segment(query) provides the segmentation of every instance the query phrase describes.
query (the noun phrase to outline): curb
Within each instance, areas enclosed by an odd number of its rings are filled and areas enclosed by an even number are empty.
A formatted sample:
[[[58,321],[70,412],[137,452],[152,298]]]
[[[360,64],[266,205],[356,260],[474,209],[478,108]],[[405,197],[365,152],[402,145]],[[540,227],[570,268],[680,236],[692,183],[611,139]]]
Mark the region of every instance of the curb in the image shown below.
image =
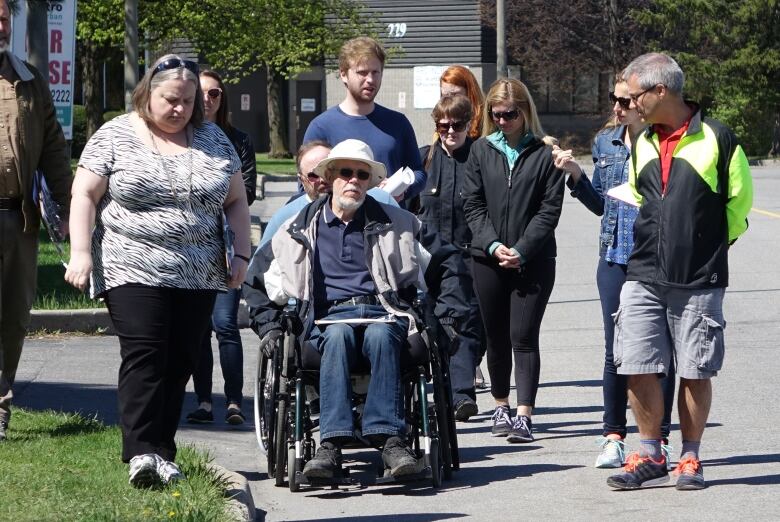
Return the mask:
[[[210,467],[216,474],[224,478],[228,481],[228,488],[224,494],[228,499],[228,512],[233,515],[235,520],[239,520],[247,522],[254,522],[256,510],[252,494],[248,482],[245,477],[216,464],[212,463]]]
[[[70,332],[115,334],[107,308],[95,308],[93,309],[53,310],[32,310],[28,332],[42,330],[53,332]],[[250,327],[247,304],[242,300],[239,305],[237,321],[240,329]]]
[[[748,162],[750,166],[775,166],[780,165],[780,158],[768,158],[764,159],[759,159],[749,160]]]

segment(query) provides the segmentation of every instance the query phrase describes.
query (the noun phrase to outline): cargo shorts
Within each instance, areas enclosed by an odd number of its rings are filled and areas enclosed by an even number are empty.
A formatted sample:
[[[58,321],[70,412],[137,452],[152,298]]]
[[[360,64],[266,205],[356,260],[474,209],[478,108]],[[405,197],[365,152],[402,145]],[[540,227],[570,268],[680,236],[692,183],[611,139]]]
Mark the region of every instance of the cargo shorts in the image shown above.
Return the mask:
[[[722,303],[726,288],[696,289],[683,289],[648,284],[636,281],[626,281],[622,287],[618,311],[613,316],[615,322],[614,341],[614,360],[618,374],[628,375],[641,374],[667,374],[673,356],[678,377],[689,379],[707,379],[715,376],[722,366],[724,358],[724,334],[725,322],[722,311]]]

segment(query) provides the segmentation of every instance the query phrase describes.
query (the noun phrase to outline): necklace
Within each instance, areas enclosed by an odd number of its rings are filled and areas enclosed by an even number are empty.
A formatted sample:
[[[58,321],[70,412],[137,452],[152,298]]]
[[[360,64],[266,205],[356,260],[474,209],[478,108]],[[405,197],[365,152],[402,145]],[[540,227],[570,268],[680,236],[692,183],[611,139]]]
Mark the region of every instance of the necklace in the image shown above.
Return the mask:
[[[188,130],[185,132],[188,155],[188,167],[187,190],[186,197],[182,202],[178,195],[176,187],[176,179],[171,174],[168,169],[163,156],[160,152],[156,144],[155,137],[147,123],[147,129],[152,145],[154,151],[158,157],[162,168],[168,180],[171,192],[175,205],[182,213],[187,223],[191,225],[194,224],[191,198],[192,188],[192,170],[193,154]]]

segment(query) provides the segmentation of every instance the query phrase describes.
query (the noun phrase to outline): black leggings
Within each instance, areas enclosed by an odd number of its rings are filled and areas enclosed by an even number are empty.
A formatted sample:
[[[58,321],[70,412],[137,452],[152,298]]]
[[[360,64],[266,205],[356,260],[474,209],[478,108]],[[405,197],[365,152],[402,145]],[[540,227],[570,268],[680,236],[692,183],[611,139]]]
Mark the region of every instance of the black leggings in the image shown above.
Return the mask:
[[[554,284],[556,263],[554,258],[536,260],[519,270],[501,268],[495,258],[482,258],[474,257],[472,265],[474,289],[478,299],[487,339],[487,359],[491,385],[491,393],[495,399],[509,397],[513,351],[517,402],[518,406],[534,406],[539,383],[540,365],[539,340],[541,322]]]
[[[172,462],[176,455],[175,435],[179,421],[187,382],[197,364],[203,338],[210,322],[216,291],[151,287],[139,285],[123,285],[106,292],[106,303],[115,329],[119,338],[121,358],[117,393],[123,442],[122,461],[127,462],[136,455],[155,453]]]

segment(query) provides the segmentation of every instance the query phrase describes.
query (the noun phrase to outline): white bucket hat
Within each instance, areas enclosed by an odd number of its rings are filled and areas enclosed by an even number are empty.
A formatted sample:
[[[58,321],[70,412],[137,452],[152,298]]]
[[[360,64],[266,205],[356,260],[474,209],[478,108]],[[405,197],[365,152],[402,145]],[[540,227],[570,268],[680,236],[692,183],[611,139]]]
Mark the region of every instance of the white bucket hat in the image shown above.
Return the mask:
[[[386,168],[383,164],[374,160],[374,156],[372,150],[365,142],[355,139],[348,139],[339,143],[332,148],[327,158],[320,161],[313,171],[322,178],[331,181],[327,174],[329,168],[332,162],[338,160],[351,160],[363,162],[369,166],[371,177],[369,180],[369,189],[377,186],[386,176]]]

